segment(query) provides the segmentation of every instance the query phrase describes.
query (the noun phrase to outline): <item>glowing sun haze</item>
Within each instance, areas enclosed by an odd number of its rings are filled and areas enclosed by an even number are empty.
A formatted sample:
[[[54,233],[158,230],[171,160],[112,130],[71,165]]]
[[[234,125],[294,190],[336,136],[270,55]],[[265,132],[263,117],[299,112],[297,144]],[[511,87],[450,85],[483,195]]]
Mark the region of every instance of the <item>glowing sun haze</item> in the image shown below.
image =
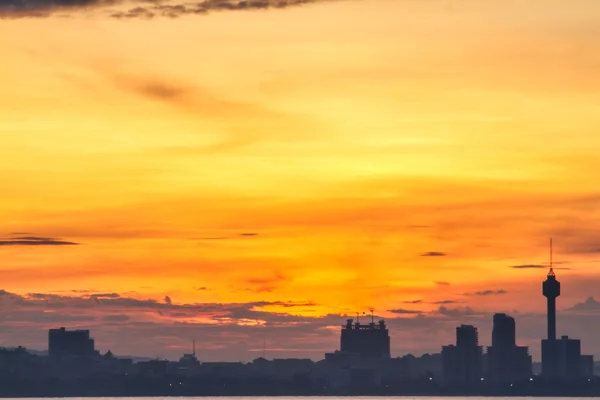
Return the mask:
[[[0,309],[3,319],[0,344],[45,348],[45,329],[58,326],[92,329],[100,348],[120,354],[179,356],[194,337],[204,344],[199,354],[206,359],[251,359],[266,337],[275,356],[319,356],[337,347],[337,327],[347,316],[373,309],[391,322],[394,355],[434,351],[453,338],[453,326],[464,321],[478,325],[485,344],[493,311],[515,314],[519,342],[536,347],[544,331],[542,285],[548,263],[548,237],[554,237],[558,279],[563,283],[558,329],[582,338],[585,352],[600,354],[593,334],[577,324],[578,318],[600,311],[599,266],[600,240],[600,157],[600,3],[595,0],[453,1],[391,0],[322,1],[261,9],[228,9],[207,1],[205,11],[195,13],[172,2],[148,3],[141,12],[135,2],[106,5],[86,1],[83,8],[55,10],[42,2],[32,3],[31,10],[16,10],[8,0],[0,0],[0,46],[2,50],[0,100],[0,216],[5,234],[0,239]],[[39,10],[49,13],[45,18],[30,17]]]

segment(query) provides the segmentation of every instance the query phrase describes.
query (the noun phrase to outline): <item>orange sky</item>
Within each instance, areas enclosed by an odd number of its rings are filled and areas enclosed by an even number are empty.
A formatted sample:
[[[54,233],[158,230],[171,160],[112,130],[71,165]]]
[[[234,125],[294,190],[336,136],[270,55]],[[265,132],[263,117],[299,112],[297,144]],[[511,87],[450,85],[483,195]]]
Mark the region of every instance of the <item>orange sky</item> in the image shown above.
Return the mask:
[[[3,19],[0,25],[0,76],[0,216],[7,243],[24,236],[59,239],[80,245],[0,246],[0,288],[16,295],[78,293],[82,290],[161,301],[167,296],[175,304],[275,302],[261,310],[310,317],[350,314],[373,307],[378,315],[410,319],[439,312],[444,301],[449,309],[541,313],[544,304],[540,287],[548,260],[548,237],[554,237],[556,258],[564,288],[560,303],[564,309],[600,293],[599,282],[600,184],[595,173],[600,169],[600,2],[589,0],[474,1],[357,0],[327,2],[270,11],[223,12],[168,18],[116,20],[102,11],[36,18]],[[17,335],[23,323],[43,330],[65,320],[12,317],[10,335]],[[397,351],[418,351],[430,349],[408,334]],[[157,340],[148,345],[164,356],[182,353]],[[120,312],[147,322],[153,319],[123,308]],[[43,347],[44,332],[24,343]],[[202,327],[216,322],[207,316],[192,321]],[[336,344],[335,331],[318,343]],[[0,336],[0,345],[12,344],[14,336]],[[162,316],[161,327],[180,322]],[[544,268],[509,268],[530,264]],[[234,324],[254,323],[241,317]],[[125,319],[115,330],[127,328]]]

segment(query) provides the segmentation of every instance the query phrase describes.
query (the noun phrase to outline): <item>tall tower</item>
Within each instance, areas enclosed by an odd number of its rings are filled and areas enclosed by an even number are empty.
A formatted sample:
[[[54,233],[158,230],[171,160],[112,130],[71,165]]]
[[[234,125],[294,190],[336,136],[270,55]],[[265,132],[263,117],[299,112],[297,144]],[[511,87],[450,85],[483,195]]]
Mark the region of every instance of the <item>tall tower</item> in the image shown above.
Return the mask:
[[[550,269],[546,279],[543,283],[543,294],[547,299],[547,320],[548,340],[552,341],[556,341],[556,299],[560,294],[560,282],[556,280],[556,276],[552,268],[552,238],[550,241]]]

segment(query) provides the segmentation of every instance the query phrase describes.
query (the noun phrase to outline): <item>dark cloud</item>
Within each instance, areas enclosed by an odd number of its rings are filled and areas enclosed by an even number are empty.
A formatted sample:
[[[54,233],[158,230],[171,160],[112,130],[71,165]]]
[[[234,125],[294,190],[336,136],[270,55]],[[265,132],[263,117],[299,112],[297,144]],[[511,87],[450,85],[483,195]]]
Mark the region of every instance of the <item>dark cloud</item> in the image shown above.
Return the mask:
[[[549,265],[533,264],[527,264],[523,265],[518,265],[510,266],[510,268],[517,269],[549,269]],[[571,268],[565,267],[557,267],[553,266],[553,269],[558,270],[571,270]],[[554,264],[564,264],[567,262],[558,262]]]
[[[103,317],[102,318],[103,321],[110,322],[126,322],[132,319],[128,316],[123,314],[118,314],[120,315],[107,315]]]
[[[487,290],[472,292],[466,293],[463,295],[470,296],[483,296],[498,295],[502,295],[507,293],[507,291],[502,289],[498,290]]]
[[[205,291],[209,289],[206,287],[196,287],[195,290],[200,291]]]
[[[32,236],[19,236],[17,237],[4,238],[0,239],[0,246],[57,246],[74,245],[78,245],[79,243],[72,242],[63,240],[59,238],[42,237]]]
[[[288,308],[293,307],[304,307],[314,306],[319,305],[313,302],[295,303],[287,302],[276,302],[269,304],[272,305],[276,305]]]
[[[454,308],[448,308],[444,306],[439,306],[438,313],[442,315],[454,318],[458,318],[482,314],[481,312],[477,312],[470,307]]]
[[[182,4],[161,4],[157,1],[145,0],[146,3],[151,3],[152,5],[146,8],[142,7],[137,7],[125,12],[117,12],[110,15],[114,18],[121,19],[134,19],[141,18],[148,19],[157,16],[172,18],[176,18],[186,15],[191,15],[206,14],[212,11],[234,11],[255,10],[278,9],[324,1],[333,1],[331,0],[243,0],[207,0]]]
[[[429,252],[423,253],[419,256],[426,257],[442,257],[447,255],[446,253],[442,252],[435,251],[431,251]]]
[[[588,297],[584,302],[575,304],[573,307],[567,309],[566,311],[576,312],[591,313],[595,313],[600,312],[600,302],[596,301],[594,297]]]
[[[247,237],[252,237],[260,235],[258,233],[254,233],[250,232],[251,233],[242,233],[238,236]]]
[[[156,16],[175,18],[186,15],[206,14],[213,11],[236,11],[255,10],[278,9],[318,2],[331,0],[207,0],[177,4],[165,4],[160,0],[141,0],[138,2],[150,4],[146,7],[136,6],[127,11],[111,12],[111,17],[118,19],[150,19]],[[0,0],[0,18],[46,17],[55,12],[65,12],[95,8],[102,8],[126,3],[126,0]]]
[[[410,301],[405,301],[402,303],[409,304],[431,304],[435,305],[452,304],[461,303],[460,301],[454,300],[441,300],[429,302],[425,302],[422,300],[414,300]]]
[[[393,309],[387,311],[396,314],[420,314],[424,313],[422,311],[406,309]]]
[[[90,295],[90,297],[105,298],[117,298],[121,297],[121,295],[117,293],[97,293]]]
[[[144,7],[136,7],[124,12],[116,12],[110,15],[116,19],[152,19],[157,15]]]
[[[118,309],[124,311],[128,310],[137,314],[143,311],[152,311],[166,317],[176,314],[180,317],[184,314],[191,318],[206,314],[210,317],[221,321],[233,319],[258,319],[270,317],[271,321],[285,321],[290,318],[296,320],[304,318],[281,313],[277,313],[262,311],[261,308],[269,306],[277,306],[287,308],[315,306],[315,302],[264,301],[244,303],[208,303],[174,304],[169,296],[165,296],[162,302],[152,299],[137,299],[114,293],[88,296],[69,296],[41,293],[30,293],[26,295],[18,295],[0,289],[0,305],[11,306],[41,307],[45,310],[60,309],[69,309],[111,310]]]
[[[40,17],[44,17],[48,16],[55,11],[61,11],[73,9],[83,9],[91,7],[100,7],[113,5],[117,1],[107,0],[0,0],[0,18]]]

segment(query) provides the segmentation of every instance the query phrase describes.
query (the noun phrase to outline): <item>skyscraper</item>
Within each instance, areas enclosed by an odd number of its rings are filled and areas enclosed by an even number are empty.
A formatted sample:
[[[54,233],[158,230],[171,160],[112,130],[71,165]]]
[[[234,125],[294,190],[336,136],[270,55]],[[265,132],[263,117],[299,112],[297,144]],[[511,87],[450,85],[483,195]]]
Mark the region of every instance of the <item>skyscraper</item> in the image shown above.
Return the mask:
[[[482,377],[482,348],[478,343],[478,333],[476,327],[469,325],[462,325],[456,328],[456,345],[442,346],[442,358],[444,374],[444,379],[448,384],[467,385],[479,381]]]
[[[63,327],[59,329],[50,329],[48,333],[48,340],[49,354],[51,358],[74,357],[90,357],[95,354],[94,345],[94,339],[91,338],[89,330],[82,330],[68,331]]]
[[[502,313],[496,313],[493,317],[492,346],[495,347],[509,347],[516,346],[516,326],[514,318]]]
[[[456,328],[456,345],[459,347],[474,347],[478,346],[478,335],[477,328],[471,325],[464,325],[464,324]]]
[[[390,358],[390,340],[389,333],[384,320],[379,321],[379,323],[372,322],[366,325],[362,325],[357,321],[354,325],[352,319],[348,319],[345,326],[342,327],[340,341],[340,351],[344,353],[356,354],[363,357],[386,358]]]
[[[493,321],[492,346],[488,347],[487,352],[488,379],[493,383],[508,383],[522,381],[531,377],[532,373],[532,363],[527,346],[516,346],[516,326],[514,318],[502,313],[494,314]]]

